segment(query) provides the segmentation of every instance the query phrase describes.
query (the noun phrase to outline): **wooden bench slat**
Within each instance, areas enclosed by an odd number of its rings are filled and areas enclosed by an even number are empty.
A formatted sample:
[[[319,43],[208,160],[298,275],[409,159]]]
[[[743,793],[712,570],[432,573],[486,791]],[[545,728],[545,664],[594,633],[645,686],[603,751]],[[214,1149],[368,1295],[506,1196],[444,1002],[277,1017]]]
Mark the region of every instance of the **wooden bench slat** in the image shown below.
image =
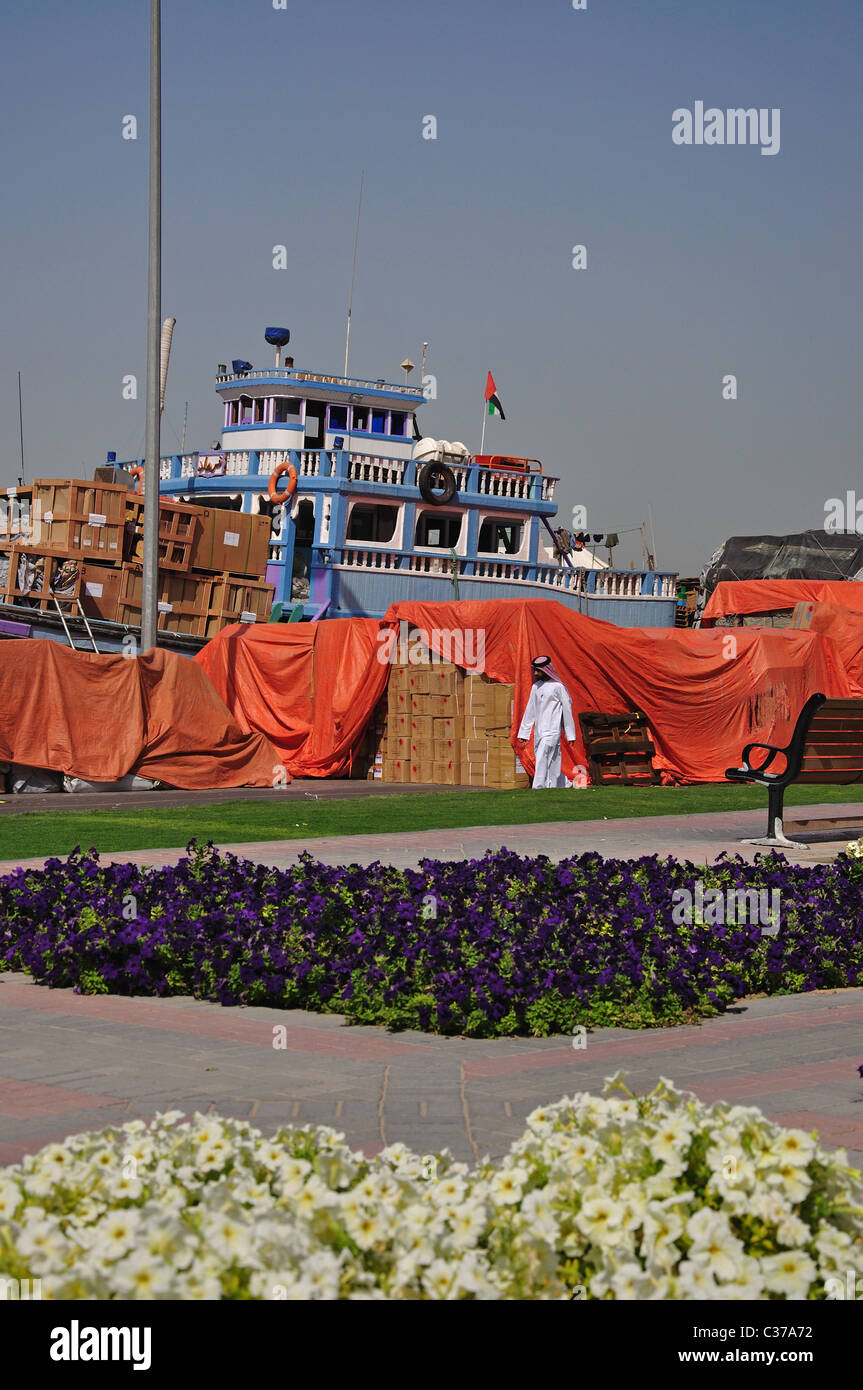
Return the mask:
[[[831,730],[856,730],[863,727],[863,715],[858,719],[853,719],[847,713],[844,719],[814,719],[809,727],[809,734],[824,728]]]
[[[828,758],[835,757],[860,759],[863,754],[863,745],[832,745],[820,745],[808,747],[803,750],[803,760],[814,757]]]
[[[859,730],[819,730],[809,734],[805,741],[804,746],[813,743],[825,743],[848,744],[863,743],[863,729]]]
[[[855,736],[854,738],[842,739],[823,736],[808,741],[804,744],[803,751],[804,756],[812,752],[819,752],[823,750],[831,750],[852,752],[859,749],[863,749],[863,738]]]
[[[851,771],[858,770],[863,772],[863,758],[845,759],[837,758],[804,760],[801,766],[801,771],[815,772],[821,769],[843,771]]]
[[[822,769],[814,772],[801,771],[793,781],[819,784],[835,783],[841,785],[850,785],[863,781],[863,769],[852,773],[841,771],[830,771]]]

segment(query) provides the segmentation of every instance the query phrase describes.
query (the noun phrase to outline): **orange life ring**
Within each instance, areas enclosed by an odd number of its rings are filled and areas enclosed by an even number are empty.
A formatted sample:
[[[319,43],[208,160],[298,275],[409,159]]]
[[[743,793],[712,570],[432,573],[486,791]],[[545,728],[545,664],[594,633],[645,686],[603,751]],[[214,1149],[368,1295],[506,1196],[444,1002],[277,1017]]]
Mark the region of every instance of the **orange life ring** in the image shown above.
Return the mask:
[[[140,466],[135,466],[129,470],[130,474],[137,479],[136,486],[130,490],[139,495],[143,494],[144,484],[144,468]]]
[[[268,498],[272,503],[282,503],[296,492],[298,477],[297,470],[291,462],[284,462],[276,466],[269,479]],[[278,480],[284,472],[288,472],[288,485],[285,491],[281,493],[278,490]]]

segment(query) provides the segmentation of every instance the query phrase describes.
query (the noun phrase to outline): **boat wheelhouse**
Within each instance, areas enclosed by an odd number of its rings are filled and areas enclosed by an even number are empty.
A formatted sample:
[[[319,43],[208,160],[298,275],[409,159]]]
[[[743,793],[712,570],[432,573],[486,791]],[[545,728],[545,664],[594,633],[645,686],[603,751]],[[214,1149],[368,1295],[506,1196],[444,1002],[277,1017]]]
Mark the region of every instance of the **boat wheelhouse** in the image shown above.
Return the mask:
[[[675,574],[650,570],[613,571],[585,550],[560,555],[551,544],[557,479],[546,475],[536,461],[469,454],[465,446],[422,440],[415,417],[425,395],[413,386],[296,370],[291,357],[281,364],[278,352],[276,366],[257,370],[241,360],[219,368],[216,387],[225,411],[219,449],[161,458],[160,493],[198,504],[268,514],[272,522],[267,580],[275,585],[275,602],[302,618],[381,616],[394,601],[549,597],[585,614],[625,626],[674,626],[677,593]],[[451,472],[452,496],[420,486],[429,461]],[[293,468],[297,485],[285,502],[272,500],[271,475]]]

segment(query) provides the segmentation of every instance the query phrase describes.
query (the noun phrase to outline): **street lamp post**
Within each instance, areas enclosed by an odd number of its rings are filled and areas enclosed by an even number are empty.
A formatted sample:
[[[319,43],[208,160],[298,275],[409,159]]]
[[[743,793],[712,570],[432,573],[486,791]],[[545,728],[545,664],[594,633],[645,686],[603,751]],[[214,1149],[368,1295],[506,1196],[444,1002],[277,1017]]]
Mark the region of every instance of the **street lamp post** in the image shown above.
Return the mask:
[[[160,0],[150,0],[149,148],[149,239],[147,317],[146,421],[144,478],[143,578],[142,583],[141,646],[144,652],[157,644],[159,482],[160,460],[160,341],[161,319],[161,23]]]

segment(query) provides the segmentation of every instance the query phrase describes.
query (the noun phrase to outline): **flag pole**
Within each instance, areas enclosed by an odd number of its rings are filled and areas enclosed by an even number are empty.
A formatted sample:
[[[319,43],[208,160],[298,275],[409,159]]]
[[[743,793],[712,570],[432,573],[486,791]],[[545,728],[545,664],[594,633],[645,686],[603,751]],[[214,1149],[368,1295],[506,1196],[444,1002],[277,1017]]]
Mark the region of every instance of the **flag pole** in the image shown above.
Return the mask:
[[[484,454],[484,443],[486,423],[488,412],[488,403],[484,399],[484,408],[482,428],[480,455]]]

